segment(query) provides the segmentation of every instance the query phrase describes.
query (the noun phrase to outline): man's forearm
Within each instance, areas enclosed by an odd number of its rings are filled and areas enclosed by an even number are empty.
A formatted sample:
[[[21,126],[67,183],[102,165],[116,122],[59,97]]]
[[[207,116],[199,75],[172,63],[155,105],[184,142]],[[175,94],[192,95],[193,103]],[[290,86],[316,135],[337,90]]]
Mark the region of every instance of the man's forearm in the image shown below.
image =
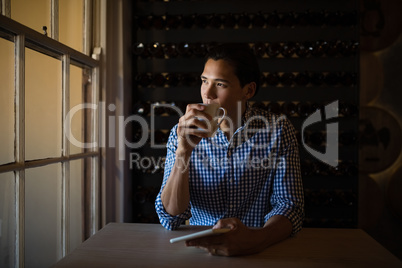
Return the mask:
[[[244,242],[245,248],[234,253],[234,255],[239,255],[237,254],[245,255],[257,253],[262,251],[268,247],[289,237],[292,231],[292,225],[290,221],[286,217],[279,215],[274,215],[266,222],[263,228],[255,229],[249,229],[250,233],[249,232],[248,237]]]
[[[265,243],[264,248],[268,247],[278,242],[287,238],[291,235],[292,231],[292,224],[288,218],[284,216],[280,215],[274,215],[265,223],[263,229],[262,227],[261,231],[266,239],[265,238]]]
[[[165,209],[170,215],[175,216],[182,213],[187,209],[189,202],[190,198],[189,189],[189,173],[188,166],[190,157],[183,154],[178,153],[176,156],[176,160],[166,184],[161,194],[161,198],[163,205]]]

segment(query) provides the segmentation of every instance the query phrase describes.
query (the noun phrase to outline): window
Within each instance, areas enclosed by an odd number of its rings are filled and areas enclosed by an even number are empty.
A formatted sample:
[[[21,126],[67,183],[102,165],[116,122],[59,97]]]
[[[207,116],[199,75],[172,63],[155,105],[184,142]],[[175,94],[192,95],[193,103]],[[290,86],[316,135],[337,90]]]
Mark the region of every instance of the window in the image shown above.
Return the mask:
[[[11,0],[0,0],[0,79],[2,83],[0,90],[0,142],[2,147],[0,153],[0,267],[49,267],[81,243],[84,239],[97,231],[99,227],[99,170],[100,156],[99,141],[101,140],[99,128],[99,61],[89,56],[90,36],[91,0],[37,0],[33,1]]]

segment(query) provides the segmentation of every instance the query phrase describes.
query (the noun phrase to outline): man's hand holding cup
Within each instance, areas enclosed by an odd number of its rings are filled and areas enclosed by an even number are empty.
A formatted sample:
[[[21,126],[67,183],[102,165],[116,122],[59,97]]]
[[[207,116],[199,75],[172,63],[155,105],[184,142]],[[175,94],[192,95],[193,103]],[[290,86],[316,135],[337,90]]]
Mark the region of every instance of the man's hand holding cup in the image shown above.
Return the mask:
[[[180,118],[177,131],[179,139],[179,146],[184,145],[188,149],[193,149],[201,140],[203,138],[213,137],[226,115],[226,110],[215,103],[206,104],[202,103],[192,104],[187,105],[186,113]]]

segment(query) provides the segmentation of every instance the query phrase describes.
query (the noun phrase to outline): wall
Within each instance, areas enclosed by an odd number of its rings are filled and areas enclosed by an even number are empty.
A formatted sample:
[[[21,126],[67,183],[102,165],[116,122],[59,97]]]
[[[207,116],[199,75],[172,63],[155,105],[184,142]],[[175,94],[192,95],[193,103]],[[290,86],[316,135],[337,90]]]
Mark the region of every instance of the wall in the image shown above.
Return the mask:
[[[402,58],[402,19],[400,15],[402,8],[402,0],[388,0],[386,1],[361,1],[361,43],[360,90],[361,94],[360,101],[360,158],[359,227],[365,230],[394,254],[402,259],[402,203],[402,158],[401,148],[402,126],[402,107],[400,103],[402,99],[402,78],[400,74]],[[371,125],[371,134],[369,134],[369,125]]]

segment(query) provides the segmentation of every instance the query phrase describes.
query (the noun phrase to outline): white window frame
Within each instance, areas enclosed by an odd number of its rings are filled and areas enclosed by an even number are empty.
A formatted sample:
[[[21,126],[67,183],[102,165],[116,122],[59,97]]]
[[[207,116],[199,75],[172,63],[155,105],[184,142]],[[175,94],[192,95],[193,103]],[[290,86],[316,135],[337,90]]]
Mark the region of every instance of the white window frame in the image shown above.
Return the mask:
[[[90,79],[91,87],[88,101],[100,108],[99,102],[100,94],[100,82],[99,55],[89,56],[91,45],[91,37],[87,34],[91,34],[92,12],[92,0],[85,0],[84,9],[84,37],[84,53],[79,52],[57,41],[58,37],[58,0],[51,0],[51,24],[50,38],[9,18],[10,14],[10,0],[0,0],[0,36],[14,42],[15,52],[15,155],[15,162],[0,166],[0,173],[14,172],[15,178],[15,205],[16,225],[14,267],[24,267],[24,249],[25,239],[24,235],[25,215],[25,170],[31,168],[58,163],[62,164],[62,219],[61,242],[62,256],[67,255],[69,248],[69,198],[70,162],[79,159],[90,161],[90,171],[84,175],[85,182],[89,184],[89,192],[86,192],[88,199],[83,201],[90,214],[85,218],[86,232],[89,236],[93,234],[99,229],[100,213],[99,195],[100,191],[100,170],[101,154],[99,146],[101,140],[100,109],[94,111],[90,121],[91,131],[86,134],[88,140],[96,141],[97,145],[89,150],[76,154],[70,154],[69,141],[64,133],[70,133],[65,128],[70,105],[70,64],[91,70]],[[26,161],[25,156],[25,68],[25,48],[29,48],[62,61],[62,153],[60,157],[56,157]],[[100,48],[93,51],[100,51]]]

